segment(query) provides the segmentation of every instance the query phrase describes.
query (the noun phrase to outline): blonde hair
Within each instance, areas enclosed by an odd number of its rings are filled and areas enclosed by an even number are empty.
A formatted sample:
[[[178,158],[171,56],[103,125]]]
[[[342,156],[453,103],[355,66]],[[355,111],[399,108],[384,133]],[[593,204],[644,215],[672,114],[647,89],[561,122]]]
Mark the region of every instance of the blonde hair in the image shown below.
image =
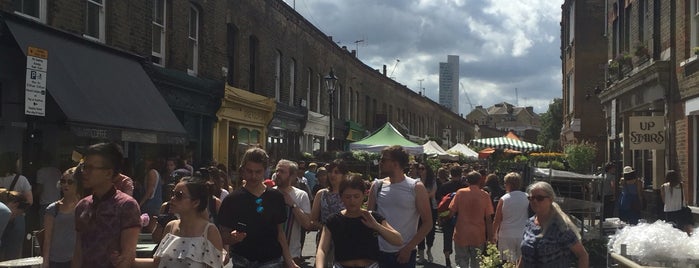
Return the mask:
[[[560,229],[560,231],[564,231],[571,230],[576,236],[579,241],[581,239],[580,232],[579,228],[575,225],[567,214],[563,212],[559,205],[555,201],[556,195],[552,187],[549,183],[543,181],[539,181],[532,184],[527,188],[527,194],[531,196],[531,192],[534,190],[541,190],[545,192],[552,200],[551,208],[552,215],[549,221],[548,221],[543,225],[541,226],[542,230],[541,237],[545,235],[549,228],[548,228],[553,222],[557,222]]]
[[[504,182],[506,185],[510,185],[513,191],[516,190],[520,190],[522,186],[522,179],[520,174],[516,172],[511,172],[507,174],[506,174],[504,178]]]

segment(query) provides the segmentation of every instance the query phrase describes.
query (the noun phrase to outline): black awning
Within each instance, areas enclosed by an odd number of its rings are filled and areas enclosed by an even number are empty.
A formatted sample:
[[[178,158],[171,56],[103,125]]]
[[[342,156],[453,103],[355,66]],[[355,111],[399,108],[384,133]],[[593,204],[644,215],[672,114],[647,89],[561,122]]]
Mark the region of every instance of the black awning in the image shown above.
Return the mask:
[[[25,56],[29,47],[41,48],[48,51],[47,90],[60,107],[70,124],[102,126],[109,128],[123,129],[127,133],[138,132],[180,137],[186,136],[186,131],[153,84],[140,62],[140,57],[112,48],[42,25],[7,16],[5,22]],[[146,139],[142,142],[168,143],[167,139],[162,141]],[[127,140],[134,135],[127,135],[116,138]]]

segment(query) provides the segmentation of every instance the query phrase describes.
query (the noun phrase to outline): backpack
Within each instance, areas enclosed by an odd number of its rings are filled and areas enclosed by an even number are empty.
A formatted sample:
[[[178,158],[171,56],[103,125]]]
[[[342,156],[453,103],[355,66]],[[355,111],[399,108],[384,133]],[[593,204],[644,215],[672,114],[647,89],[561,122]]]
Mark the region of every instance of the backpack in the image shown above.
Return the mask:
[[[449,220],[453,217],[449,217],[450,212],[449,207],[453,199],[456,194],[456,192],[452,192],[442,197],[437,208],[438,218],[440,222],[444,222]]]

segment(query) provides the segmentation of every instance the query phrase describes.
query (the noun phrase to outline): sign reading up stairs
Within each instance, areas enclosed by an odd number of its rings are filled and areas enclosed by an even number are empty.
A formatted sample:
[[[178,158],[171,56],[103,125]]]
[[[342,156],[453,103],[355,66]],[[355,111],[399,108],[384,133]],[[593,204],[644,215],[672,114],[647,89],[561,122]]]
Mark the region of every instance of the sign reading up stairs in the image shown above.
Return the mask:
[[[666,135],[665,130],[665,121],[663,116],[634,116],[629,118],[629,144],[631,150],[664,150],[665,148]]]
[[[48,57],[48,51],[43,49],[28,46],[27,55],[25,90],[25,115],[41,116],[45,116],[46,89]]]

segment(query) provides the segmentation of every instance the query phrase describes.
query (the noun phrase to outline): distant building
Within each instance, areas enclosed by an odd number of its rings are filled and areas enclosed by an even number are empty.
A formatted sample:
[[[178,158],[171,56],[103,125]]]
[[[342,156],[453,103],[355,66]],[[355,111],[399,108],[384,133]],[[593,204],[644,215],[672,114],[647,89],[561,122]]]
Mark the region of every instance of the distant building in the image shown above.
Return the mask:
[[[506,102],[501,102],[487,108],[480,106],[476,106],[466,117],[467,121],[480,126],[486,126],[503,131],[512,131],[519,136],[528,141],[536,142],[536,137],[540,131],[541,127],[541,123],[540,116],[533,111],[533,107],[518,107]]]
[[[439,104],[443,105],[455,113],[459,115],[459,55],[449,55],[447,62],[440,62],[439,69]]]

